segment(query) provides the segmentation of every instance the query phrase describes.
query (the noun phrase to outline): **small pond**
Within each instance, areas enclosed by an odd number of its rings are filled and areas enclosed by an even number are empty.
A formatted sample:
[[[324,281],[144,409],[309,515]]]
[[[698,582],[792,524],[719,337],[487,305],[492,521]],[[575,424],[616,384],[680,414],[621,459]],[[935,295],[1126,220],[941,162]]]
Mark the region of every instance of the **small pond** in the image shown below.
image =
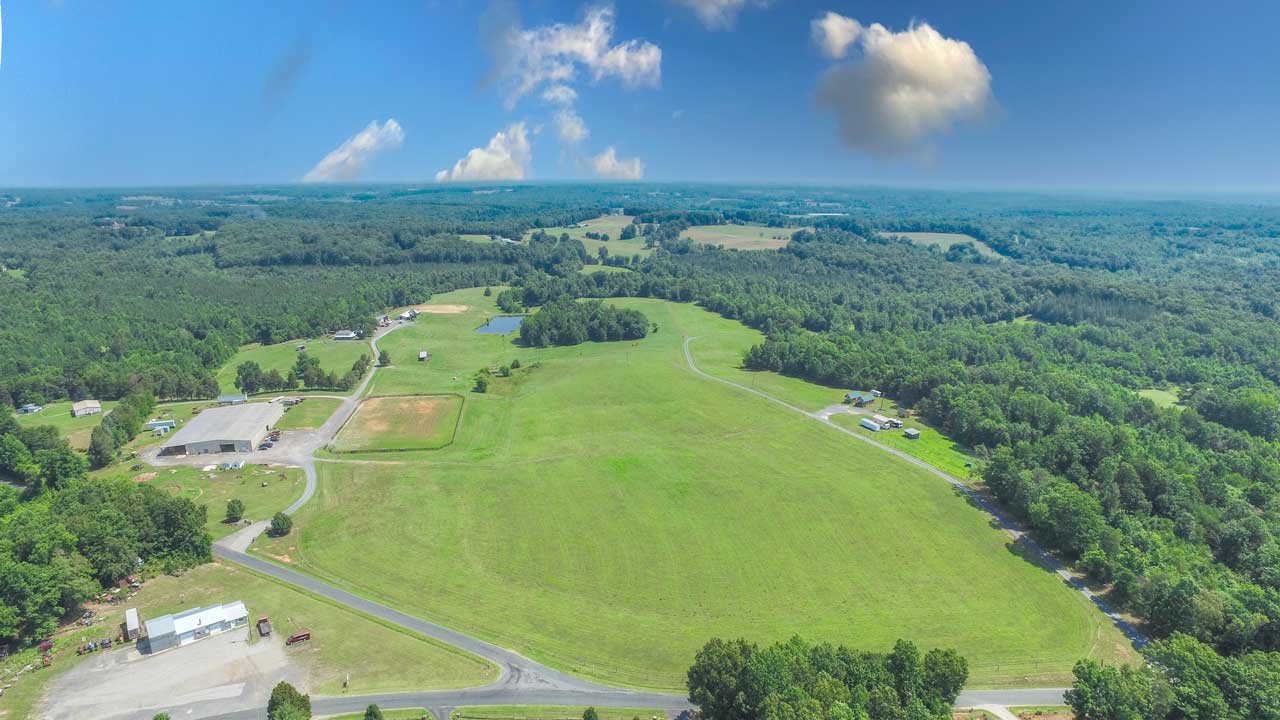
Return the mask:
[[[523,316],[497,316],[490,319],[487,324],[476,329],[476,332],[482,334],[509,334],[518,330],[524,318]]]

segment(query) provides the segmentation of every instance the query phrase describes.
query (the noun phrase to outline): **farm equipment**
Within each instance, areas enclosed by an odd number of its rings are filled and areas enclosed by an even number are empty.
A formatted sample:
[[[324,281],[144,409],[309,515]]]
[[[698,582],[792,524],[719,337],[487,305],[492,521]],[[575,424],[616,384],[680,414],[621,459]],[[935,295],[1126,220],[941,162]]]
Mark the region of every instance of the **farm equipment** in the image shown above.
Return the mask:
[[[257,620],[256,626],[260,637],[267,637],[271,635],[272,629],[269,618],[268,616],[263,616]]]
[[[311,631],[307,630],[302,630],[304,631],[295,632],[286,639],[286,645],[291,645],[302,642],[307,641],[311,639]]]

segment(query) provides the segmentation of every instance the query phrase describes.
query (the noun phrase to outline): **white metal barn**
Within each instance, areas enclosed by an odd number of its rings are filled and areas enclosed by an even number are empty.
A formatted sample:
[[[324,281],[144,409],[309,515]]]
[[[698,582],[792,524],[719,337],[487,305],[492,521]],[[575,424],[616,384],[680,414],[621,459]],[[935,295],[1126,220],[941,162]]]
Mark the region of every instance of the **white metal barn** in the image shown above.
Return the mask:
[[[193,455],[232,452],[249,452],[258,447],[283,416],[284,408],[281,403],[248,403],[241,405],[214,408],[203,411],[170,437],[161,450],[160,455]]]
[[[248,611],[242,600],[223,605],[217,605],[189,610],[181,613],[157,617],[146,622],[148,652],[155,652],[186,644],[248,624]]]

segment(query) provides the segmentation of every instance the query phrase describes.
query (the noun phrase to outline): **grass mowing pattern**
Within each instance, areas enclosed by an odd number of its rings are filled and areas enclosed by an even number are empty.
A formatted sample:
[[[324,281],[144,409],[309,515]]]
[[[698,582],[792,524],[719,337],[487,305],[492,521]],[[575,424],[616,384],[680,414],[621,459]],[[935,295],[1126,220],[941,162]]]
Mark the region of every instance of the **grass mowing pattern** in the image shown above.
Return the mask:
[[[695,650],[713,635],[771,642],[795,634],[871,649],[907,636],[923,646],[954,646],[970,660],[973,685],[1052,685],[1069,681],[1071,665],[1080,657],[1128,658],[1125,642],[1104,616],[1052,574],[1012,553],[1009,539],[941,479],[769,402],[696,376],[686,369],[680,348],[684,334],[700,337],[693,346],[700,366],[723,376],[756,375],[759,383],[798,390],[797,381],[733,369],[754,333],[693,306],[634,299],[617,304],[643,310],[660,330],[642,341],[532,350],[513,345],[510,338],[470,333],[493,308],[474,290],[438,298],[473,306],[468,315],[431,317],[387,337],[410,348],[427,342],[443,361],[379,371],[376,383],[422,391],[457,389],[450,366],[474,368],[520,357],[523,367],[509,379],[495,378],[487,395],[471,394],[454,444],[441,451],[405,455],[394,464],[322,463],[318,496],[299,513],[292,563],[331,581],[581,675],[638,686],[678,690]],[[832,390],[814,386],[794,394],[824,400]]]
[[[383,397],[374,397],[363,400],[353,415],[341,429],[333,444],[335,452],[386,452],[441,449],[453,442],[465,398],[456,394]]]

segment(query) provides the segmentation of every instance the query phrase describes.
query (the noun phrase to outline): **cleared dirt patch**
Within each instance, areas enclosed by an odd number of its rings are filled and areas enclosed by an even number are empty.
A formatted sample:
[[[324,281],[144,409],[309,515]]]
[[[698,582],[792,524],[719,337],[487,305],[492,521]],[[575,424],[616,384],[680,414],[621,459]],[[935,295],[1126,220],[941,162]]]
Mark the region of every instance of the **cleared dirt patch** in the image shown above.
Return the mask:
[[[420,305],[415,308],[419,313],[432,314],[461,314],[467,312],[471,307],[459,304],[427,304],[425,305]]]
[[[365,452],[434,449],[446,446],[452,441],[463,403],[462,397],[457,395],[423,395],[417,396],[376,397],[364,400],[339,433],[333,444],[336,452]]]

